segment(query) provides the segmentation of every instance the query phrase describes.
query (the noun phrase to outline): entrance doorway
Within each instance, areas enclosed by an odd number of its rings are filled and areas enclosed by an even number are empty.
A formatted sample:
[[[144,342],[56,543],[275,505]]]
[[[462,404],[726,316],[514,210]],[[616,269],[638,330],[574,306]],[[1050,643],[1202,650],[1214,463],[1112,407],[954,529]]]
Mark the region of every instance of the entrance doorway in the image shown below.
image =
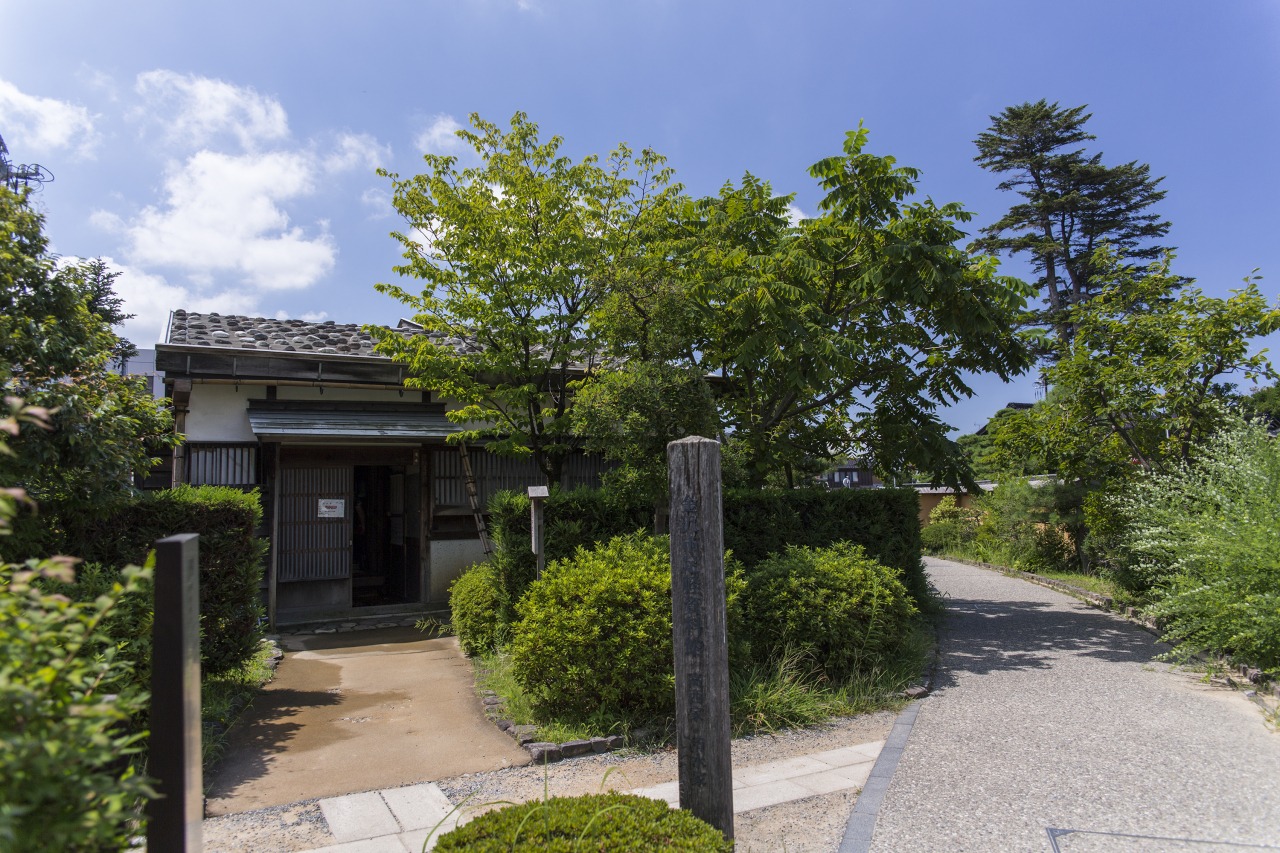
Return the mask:
[[[405,531],[405,476],[401,467],[371,466],[354,466],[353,488],[354,506],[352,522],[352,607],[371,606],[400,603],[410,601],[410,587],[407,569]]]

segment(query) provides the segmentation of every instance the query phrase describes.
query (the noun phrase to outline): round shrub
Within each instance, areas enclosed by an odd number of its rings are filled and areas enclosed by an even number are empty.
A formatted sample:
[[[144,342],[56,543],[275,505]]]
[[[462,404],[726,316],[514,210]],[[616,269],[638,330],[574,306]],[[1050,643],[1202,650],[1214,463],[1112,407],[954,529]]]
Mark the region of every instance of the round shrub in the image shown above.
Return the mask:
[[[807,652],[831,680],[840,681],[876,665],[892,653],[904,639],[917,610],[896,572],[869,558],[861,547],[844,542],[820,549],[795,547],[762,561],[748,577],[745,599],[746,623],[750,628],[753,653],[760,659],[775,657],[787,649]]]
[[[434,849],[441,852],[464,851],[471,853],[514,853],[518,851],[544,851],[556,853],[584,850],[613,851],[666,850],[685,851],[732,851],[733,847],[716,829],[688,812],[670,808],[666,803],[641,796],[608,793],[574,797],[557,797],[508,807],[487,813],[441,837]]]
[[[451,623],[463,650],[467,655],[483,654],[492,651],[496,645],[499,614],[499,596],[501,579],[498,568],[492,561],[474,565],[453,582],[450,588]]]
[[[933,522],[921,530],[921,542],[925,549],[934,553],[945,552],[975,537],[965,537],[967,531],[955,522],[947,521]]]
[[[541,579],[531,584],[516,608],[522,618],[513,627],[510,651],[517,680],[540,710],[563,718],[586,719],[603,711],[622,718],[641,719],[669,714],[674,706],[669,555],[666,537],[650,537],[639,533],[615,538],[591,550],[580,548],[573,557],[550,564]]]

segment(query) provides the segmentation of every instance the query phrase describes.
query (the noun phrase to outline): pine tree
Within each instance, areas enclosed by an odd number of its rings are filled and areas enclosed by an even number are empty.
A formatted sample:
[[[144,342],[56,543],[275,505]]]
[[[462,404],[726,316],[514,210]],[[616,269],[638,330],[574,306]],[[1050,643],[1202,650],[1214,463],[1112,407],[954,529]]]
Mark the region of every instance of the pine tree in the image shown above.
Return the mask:
[[[1151,178],[1149,165],[1133,161],[1116,166],[1103,165],[1101,153],[1089,154],[1081,144],[1097,138],[1084,129],[1091,116],[1084,105],[1065,109],[1042,100],[1006,108],[1001,114],[991,116],[992,126],[975,140],[979,153],[974,160],[991,172],[1008,175],[998,189],[1017,192],[1023,199],[996,222],[982,229],[983,236],[974,242],[973,248],[990,253],[1029,254],[1038,276],[1037,285],[1047,309],[1030,312],[1031,324],[1049,326],[1063,342],[1075,335],[1067,316],[1069,308],[1096,295],[1094,251],[1105,243],[1117,255],[1139,268],[1170,250],[1156,242],[1166,235],[1171,224],[1150,209],[1166,195],[1158,186],[1164,178]]]

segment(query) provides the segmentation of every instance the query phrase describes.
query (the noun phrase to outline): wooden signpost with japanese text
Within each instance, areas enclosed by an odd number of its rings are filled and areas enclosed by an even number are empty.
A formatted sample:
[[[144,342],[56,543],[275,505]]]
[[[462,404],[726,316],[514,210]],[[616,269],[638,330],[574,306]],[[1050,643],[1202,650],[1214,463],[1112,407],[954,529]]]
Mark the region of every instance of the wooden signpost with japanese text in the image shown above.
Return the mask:
[[[689,437],[668,444],[670,501],[670,537],[677,736],[680,806],[719,829],[727,839],[733,839],[733,814],[726,601],[724,563],[720,444],[710,438]]]

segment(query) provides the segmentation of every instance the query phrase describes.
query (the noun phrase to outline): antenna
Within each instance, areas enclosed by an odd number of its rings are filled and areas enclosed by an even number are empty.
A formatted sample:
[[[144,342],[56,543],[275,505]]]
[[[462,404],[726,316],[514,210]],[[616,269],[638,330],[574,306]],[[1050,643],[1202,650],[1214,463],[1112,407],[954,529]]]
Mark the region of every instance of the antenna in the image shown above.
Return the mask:
[[[20,185],[30,187],[34,184],[37,192],[39,185],[54,180],[51,172],[38,164],[14,164],[9,157],[9,153],[2,136],[0,136],[0,183],[6,186],[12,191],[17,192]]]

